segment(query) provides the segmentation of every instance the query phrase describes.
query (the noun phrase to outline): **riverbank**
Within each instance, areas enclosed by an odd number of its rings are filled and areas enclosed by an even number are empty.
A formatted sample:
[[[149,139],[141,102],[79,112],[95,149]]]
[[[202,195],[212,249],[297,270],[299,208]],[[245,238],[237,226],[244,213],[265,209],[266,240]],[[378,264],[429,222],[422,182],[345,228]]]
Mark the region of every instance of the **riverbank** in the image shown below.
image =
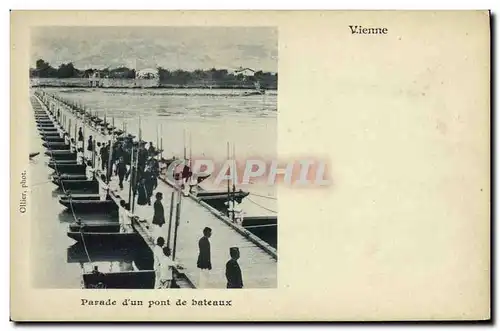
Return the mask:
[[[226,89],[249,90],[254,90],[254,88],[249,86],[220,86],[216,85],[214,86],[192,85],[184,85],[164,84],[166,85],[150,86],[121,86],[118,88],[139,89]],[[35,85],[32,85],[32,87],[43,88],[95,88],[97,87],[84,86],[76,84],[39,84]],[[115,89],[119,86],[101,86],[97,88],[104,89]],[[266,88],[265,90],[277,91],[277,88]]]
[[[141,89],[145,88],[150,89],[226,89],[249,90],[255,90],[255,85],[251,82],[239,82],[235,85],[234,82],[208,82],[204,81],[192,82],[184,84],[176,84],[155,79],[103,79],[99,81],[99,88],[120,88]],[[47,88],[94,88],[88,79],[84,78],[50,79],[52,78],[41,78],[37,79],[31,79],[30,83],[32,87]],[[277,91],[277,84],[267,84],[262,86],[263,89]]]

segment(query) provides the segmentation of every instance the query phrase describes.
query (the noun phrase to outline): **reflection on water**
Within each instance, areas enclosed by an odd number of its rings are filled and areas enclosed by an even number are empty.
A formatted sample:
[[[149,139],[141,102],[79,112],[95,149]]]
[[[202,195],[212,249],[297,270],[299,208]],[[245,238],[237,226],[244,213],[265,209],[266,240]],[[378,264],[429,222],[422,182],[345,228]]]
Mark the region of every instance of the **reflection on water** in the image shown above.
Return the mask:
[[[190,155],[223,160],[227,158],[226,145],[228,141],[236,145],[236,157],[240,159],[258,156],[263,159],[275,157],[277,140],[276,136],[277,96],[274,92],[264,96],[237,97],[245,91],[237,90],[150,90],[48,89],[62,97],[85,105],[89,110],[97,112],[101,116],[114,117],[115,124],[138,136],[140,115],[143,138],[157,145],[163,140],[164,156],[182,156],[185,145]],[[152,268],[152,256],[147,247],[131,249],[114,250],[92,247],[85,247],[67,236],[68,225],[74,221],[74,214],[58,203],[58,195],[64,193],[51,182],[50,177],[53,171],[47,165],[49,159],[45,154],[33,118],[31,118],[30,141],[30,152],[41,152],[30,162],[29,175],[31,194],[31,213],[32,231],[29,238],[35,248],[31,252],[33,285],[39,288],[80,288],[82,268],[89,272],[96,265],[102,271],[148,270]],[[243,202],[242,207],[248,215],[277,215],[268,210],[277,210],[277,201],[251,195],[252,199],[266,209],[247,201]],[[117,214],[77,214],[84,221],[117,221]],[[250,185],[241,188],[260,195],[276,197],[275,188],[266,186]],[[210,182],[206,181],[206,189],[225,189],[210,186]],[[191,137],[191,145],[187,141],[184,132]]]

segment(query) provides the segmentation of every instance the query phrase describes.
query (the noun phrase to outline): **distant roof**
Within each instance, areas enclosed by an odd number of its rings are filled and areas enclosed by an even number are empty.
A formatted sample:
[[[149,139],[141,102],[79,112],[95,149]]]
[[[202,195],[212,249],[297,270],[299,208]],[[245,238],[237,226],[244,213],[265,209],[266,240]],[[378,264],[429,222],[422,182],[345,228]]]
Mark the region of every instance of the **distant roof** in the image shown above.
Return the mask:
[[[139,73],[152,73],[156,74],[158,71],[158,69],[154,68],[148,68],[144,69],[138,70],[136,71],[139,75]]]

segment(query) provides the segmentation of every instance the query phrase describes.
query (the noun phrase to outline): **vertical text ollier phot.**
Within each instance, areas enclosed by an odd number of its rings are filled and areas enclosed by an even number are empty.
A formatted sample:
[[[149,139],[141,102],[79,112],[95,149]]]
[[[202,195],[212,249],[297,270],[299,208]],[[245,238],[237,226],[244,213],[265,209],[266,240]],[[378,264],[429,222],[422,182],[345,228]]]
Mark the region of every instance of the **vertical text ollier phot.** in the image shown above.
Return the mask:
[[[21,179],[20,184],[22,189],[21,193],[21,197],[19,201],[19,212],[23,214],[26,212],[27,202],[27,187],[28,189],[27,182],[27,175],[26,170],[21,173]]]

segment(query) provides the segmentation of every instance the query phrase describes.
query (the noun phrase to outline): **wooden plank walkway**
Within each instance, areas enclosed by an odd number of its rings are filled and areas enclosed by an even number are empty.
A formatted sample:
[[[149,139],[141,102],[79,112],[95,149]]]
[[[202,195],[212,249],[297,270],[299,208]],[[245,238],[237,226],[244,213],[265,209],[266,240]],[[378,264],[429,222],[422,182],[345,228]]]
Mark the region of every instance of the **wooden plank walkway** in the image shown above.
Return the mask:
[[[246,230],[233,224],[219,212],[192,196],[182,198],[180,219],[178,231],[176,255],[176,262],[181,264],[184,268],[183,272],[196,287],[198,287],[198,270],[196,266],[198,254],[198,241],[201,237],[203,228],[208,227],[212,228],[211,247],[212,269],[206,287],[211,288],[226,288],[225,265],[229,258],[229,247],[239,247],[241,256],[239,260],[245,288],[277,288],[277,258],[276,251]],[[146,222],[134,222],[134,227],[151,247],[154,245],[154,239],[150,227],[153,215],[153,206],[140,206],[135,204],[134,214]],[[175,191],[173,184],[168,178],[163,178],[154,192],[153,199],[156,192],[162,192],[166,220],[164,237],[167,238],[171,193]],[[119,204],[119,196],[128,201],[129,182],[125,181],[123,191],[118,188],[118,179],[115,175],[110,182],[110,196]],[[105,142],[105,137],[94,128],[87,126],[85,130],[85,136],[88,137],[90,128],[95,141]],[[172,222],[171,246],[173,242],[175,225],[175,209]],[[65,112],[72,120],[72,125],[76,118],[72,112]],[[67,130],[72,134],[74,130]]]

